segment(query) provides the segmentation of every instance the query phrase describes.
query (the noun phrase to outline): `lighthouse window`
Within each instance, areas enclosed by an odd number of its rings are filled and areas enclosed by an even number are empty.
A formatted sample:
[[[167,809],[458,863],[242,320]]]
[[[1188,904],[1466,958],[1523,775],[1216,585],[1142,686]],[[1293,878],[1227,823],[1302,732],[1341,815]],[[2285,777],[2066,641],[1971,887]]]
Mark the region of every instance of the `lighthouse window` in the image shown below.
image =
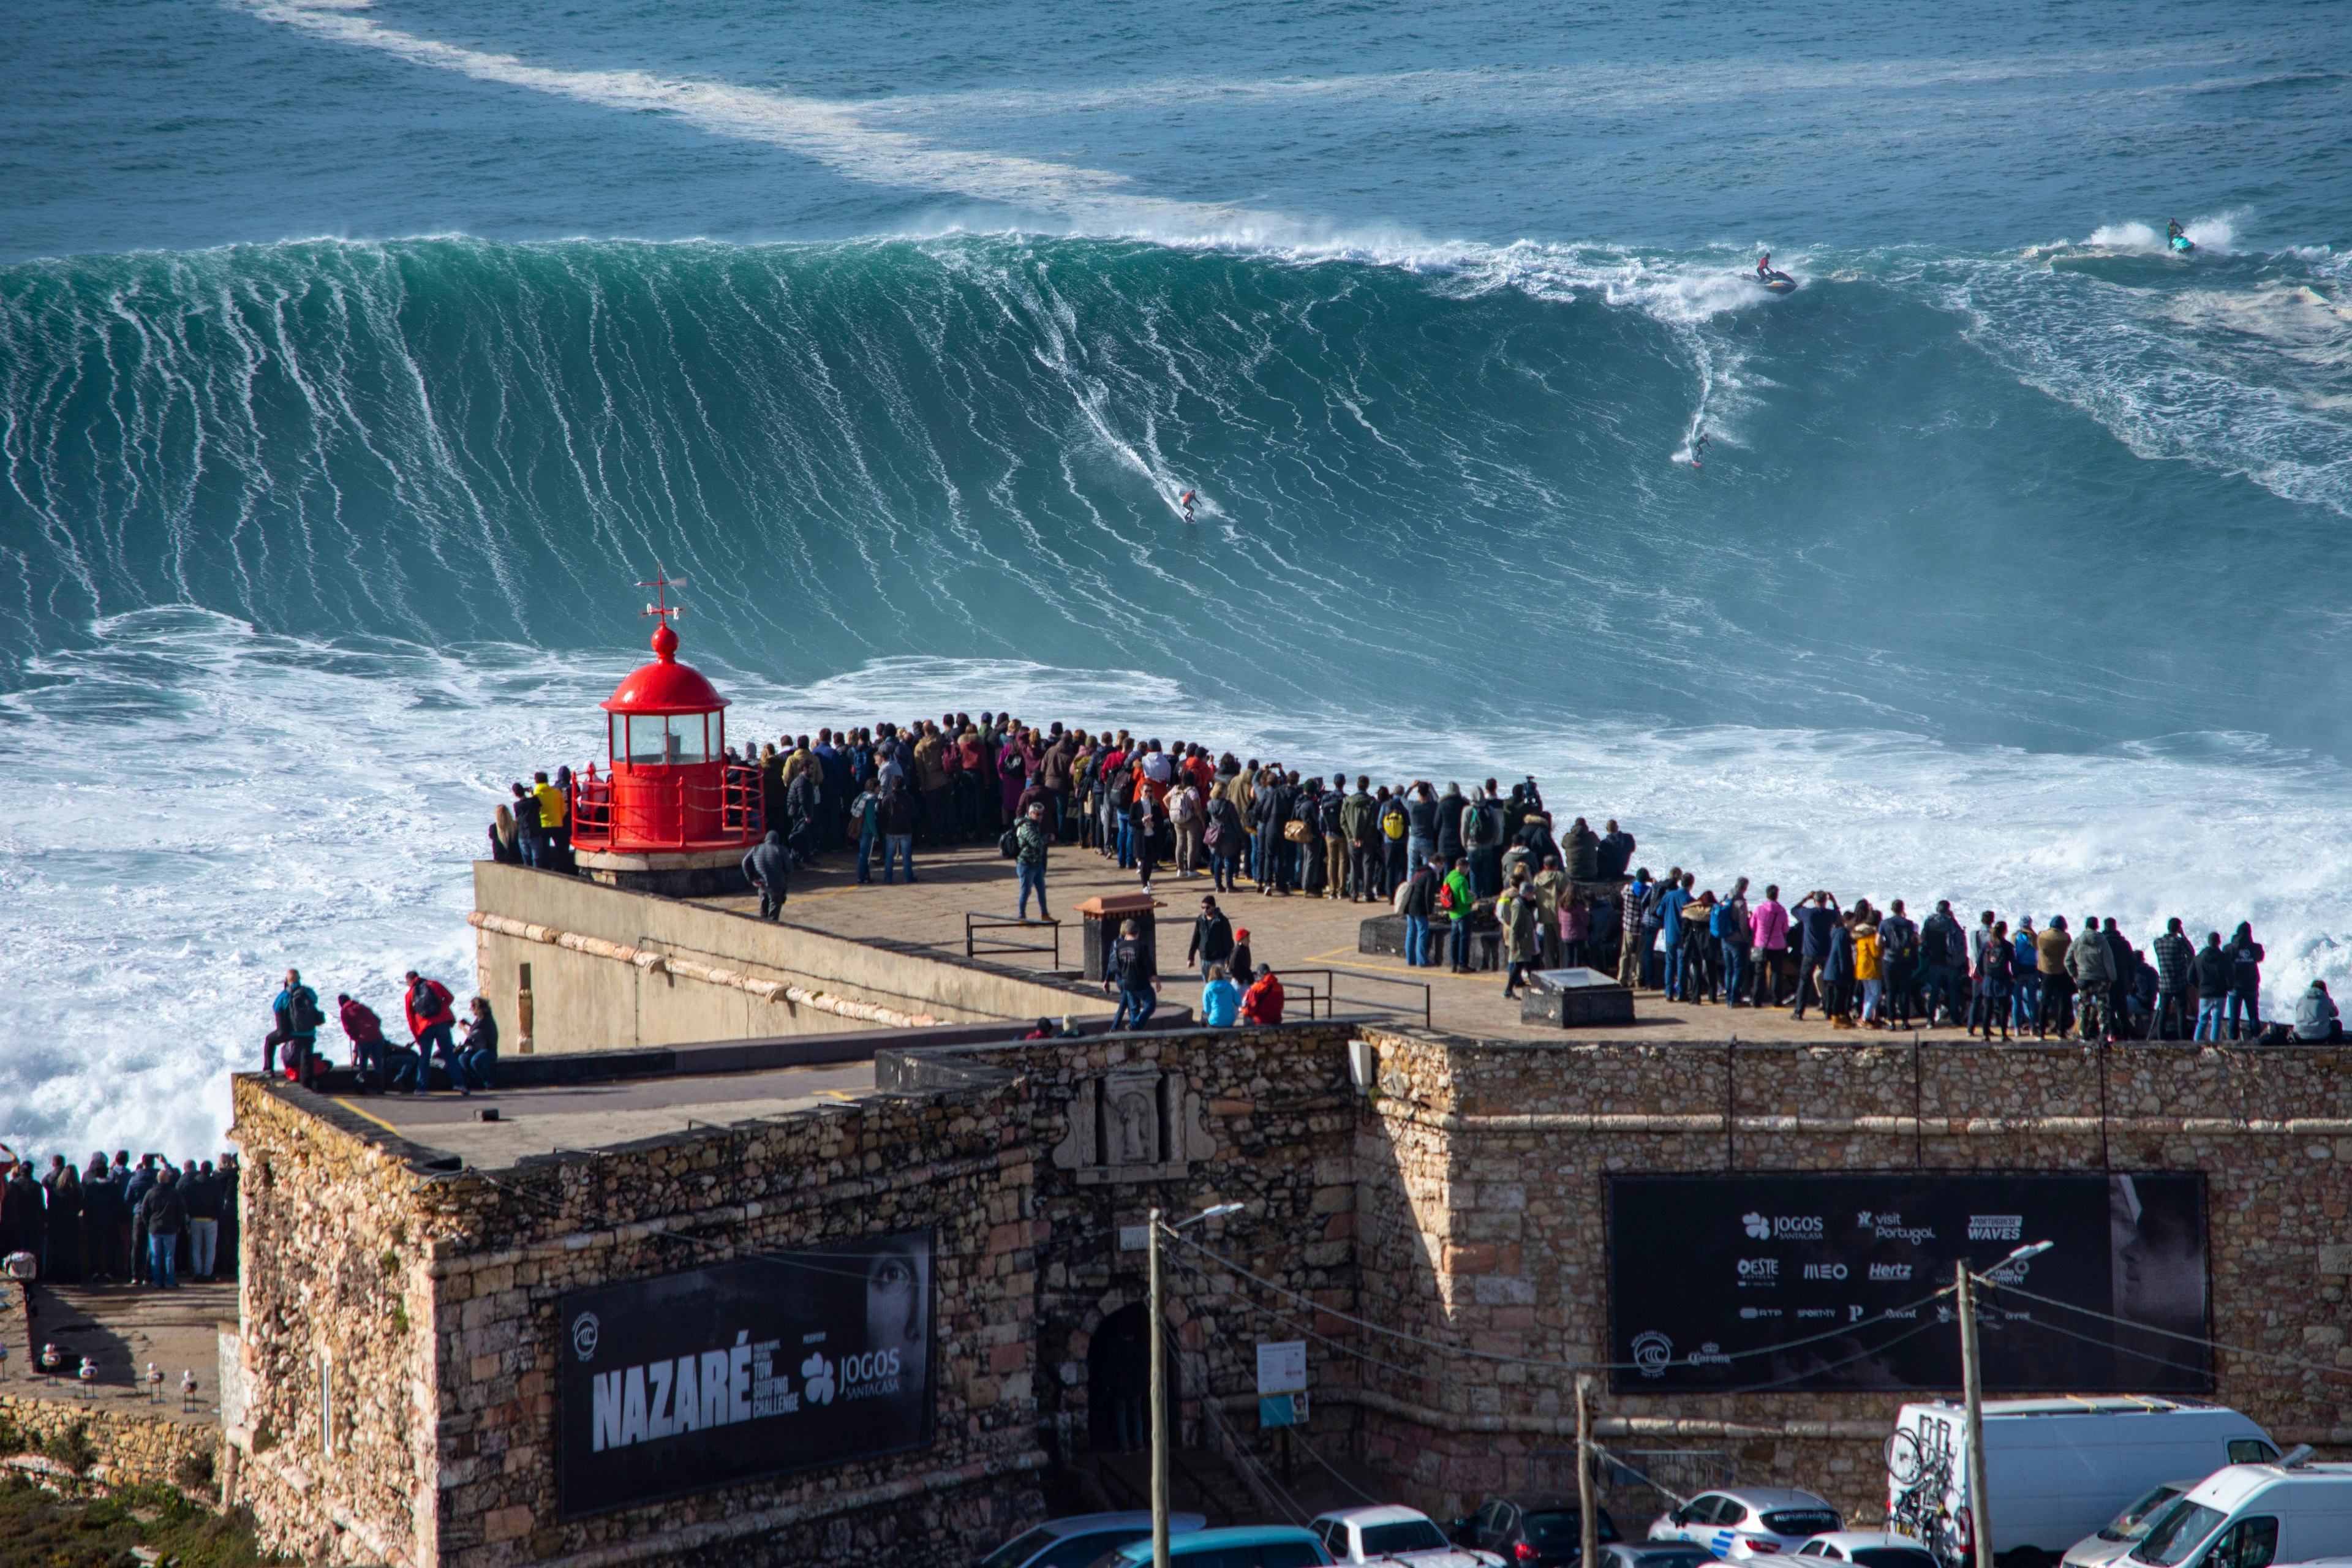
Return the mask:
[[[633,766],[653,766],[699,763],[708,760],[708,714],[691,714],[664,717],[633,716],[627,720],[627,759]]]

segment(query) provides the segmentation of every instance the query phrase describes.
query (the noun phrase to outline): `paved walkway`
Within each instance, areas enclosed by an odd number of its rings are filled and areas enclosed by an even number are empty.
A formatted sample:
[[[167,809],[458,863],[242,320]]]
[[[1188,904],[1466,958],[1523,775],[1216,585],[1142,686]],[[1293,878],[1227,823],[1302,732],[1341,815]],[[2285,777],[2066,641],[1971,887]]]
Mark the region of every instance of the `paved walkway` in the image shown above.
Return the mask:
[[[1273,964],[1294,990],[1293,972],[1330,971],[1297,976],[1319,993],[1333,990],[1342,1012],[1385,1008],[1419,1024],[1427,984],[1429,1022],[1439,1029],[1480,1037],[1795,1040],[1848,1044],[1887,1037],[1873,1032],[1831,1031],[1814,1015],[1796,1025],[1784,1011],[1675,1005],[1647,992],[1637,997],[1633,1026],[1570,1033],[1520,1023],[1518,1003],[1503,1000],[1500,973],[1459,976],[1358,951],[1359,926],[1382,907],[1313,897],[1260,895],[1245,886],[1219,899],[1236,927],[1249,931],[1255,962]],[[855,882],[854,853],[837,852],[795,874],[783,920],[833,934],[908,942],[962,958],[967,911],[1000,920],[1014,915],[1015,871],[991,845],[918,857],[915,885]],[[1076,905],[1092,895],[1139,891],[1137,877],[1089,850],[1057,847],[1049,862],[1047,885],[1060,928],[1061,968],[1075,973],[1082,960],[1082,934]],[[1187,880],[1163,869],[1153,884],[1163,931],[1160,951],[1170,998],[1197,1003],[1197,984],[1177,976],[1201,898],[1213,889],[1207,876]],[[995,962],[1044,970],[1054,965],[1047,954],[987,954]],[[756,896],[697,900],[724,908],[757,911]],[[982,938],[1050,941],[1042,930],[986,932]],[[1947,1027],[1922,1037],[1957,1038],[1959,1031]]]
[[[237,1288],[233,1281],[221,1280],[163,1291],[132,1285],[37,1285],[33,1291],[34,1318],[18,1334],[11,1332],[6,1376],[0,1392],[71,1401],[81,1397],[76,1372],[86,1355],[97,1371],[90,1403],[109,1409],[139,1409],[190,1420],[218,1421],[218,1328],[224,1321],[234,1325],[238,1316]],[[63,1352],[64,1375],[43,1374],[37,1369],[39,1350],[53,1342]],[[198,1381],[194,1411],[183,1411],[181,1374],[191,1370]],[[163,1402],[153,1405],[143,1375],[150,1363],[163,1374]]]

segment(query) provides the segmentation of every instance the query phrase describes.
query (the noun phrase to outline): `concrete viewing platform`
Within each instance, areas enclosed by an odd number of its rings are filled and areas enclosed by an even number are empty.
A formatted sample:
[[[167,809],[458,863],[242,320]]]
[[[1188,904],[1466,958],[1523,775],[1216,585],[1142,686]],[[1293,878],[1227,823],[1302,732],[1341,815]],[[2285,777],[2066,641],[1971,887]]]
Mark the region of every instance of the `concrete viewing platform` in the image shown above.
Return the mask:
[[[489,1171],[505,1168],[529,1157],[573,1151],[595,1151],[624,1143],[865,1100],[876,1090],[870,1047],[866,1059],[793,1065],[763,1070],[705,1070],[601,1081],[478,1090],[468,1097],[441,1090],[428,1095],[330,1093],[331,1102],[385,1131]]]
[[[1428,986],[1428,1026],[1471,1037],[1565,1041],[1702,1039],[1850,1044],[1889,1037],[1879,1031],[1832,1030],[1818,1014],[1796,1024],[1784,1010],[1677,1004],[1651,992],[1637,993],[1632,1026],[1561,1028],[1521,1022],[1518,1003],[1503,999],[1500,972],[1459,975],[1359,951],[1360,926],[1387,907],[1314,897],[1262,895],[1244,887],[1218,899],[1237,930],[1248,930],[1255,961],[1281,972],[1290,996],[1288,1016],[1306,1016],[1299,984],[1334,995],[1336,1013],[1382,1011],[1400,1022],[1423,1022],[1422,985]],[[1013,916],[1018,884],[1013,865],[986,844],[917,855],[917,883],[886,885],[856,883],[855,850],[837,850],[794,873],[782,921],[837,937],[905,944],[960,961],[966,956],[966,914],[1003,921]],[[1076,907],[1090,897],[1139,891],[1137,876],[1087,849],[1056,846],[1048,863],[1047,889],[1061,925],[1059,968],[1075,983],[1084,940]],[[1207,875],[1181,880],[1171,868],[1155,879],[1164,1001],[1197,1005],[1199,985],[1181,962],[1201,897],[1214,890]],[[1003,952],[1007,942],[1050,942],[1048,929],[978,931],[976,953],[996,964],[1033,968],[1042,975],[1056,967],[1050,954]],[[756,893],[691,900],[733,912],[757,914]],[[1923,1038],[1959,1038],[1957,1028],[1921,1031]]]

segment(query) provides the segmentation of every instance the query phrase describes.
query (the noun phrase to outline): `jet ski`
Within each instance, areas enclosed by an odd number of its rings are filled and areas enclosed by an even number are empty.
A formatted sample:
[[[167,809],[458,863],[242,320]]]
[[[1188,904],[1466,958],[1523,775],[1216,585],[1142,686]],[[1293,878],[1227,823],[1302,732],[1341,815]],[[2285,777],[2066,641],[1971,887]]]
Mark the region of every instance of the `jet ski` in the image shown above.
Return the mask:
[[[1775,294],[1785,294],[1795,291],[1798,282],[1789,275],[1776,268],[1749,274],[1759,286]]]
[[[2181,225],[2177,219],[2168,224],[2168,245],[2170,252],[2177,255],[2188,255],[2196,249],[2195,244],[2186,235]]]

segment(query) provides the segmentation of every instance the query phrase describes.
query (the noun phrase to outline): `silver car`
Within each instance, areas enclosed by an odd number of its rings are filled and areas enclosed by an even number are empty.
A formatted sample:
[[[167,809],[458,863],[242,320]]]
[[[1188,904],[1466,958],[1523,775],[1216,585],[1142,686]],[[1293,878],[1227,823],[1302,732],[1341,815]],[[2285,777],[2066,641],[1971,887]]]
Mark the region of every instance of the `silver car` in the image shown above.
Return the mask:
[[[1652,1541],[1684,1541],[1706,1547],[1716,1558],[1745,1563],[1760,1556],[1794,1555],[1798,1547],[1813,1536],[1842,1530],[1843,1521],[1832,1505],[1811,1492],[1784,1489],[1740,1488],[1710,1490],[1657,1519],[1648,1532]]]
[[[1939,1568],[1934,1556],[1919,1544],[1906,1538],[1878,1531],[1842,1531],[1820,1535],[1805,1542],[1797,1551],[1800,1567],[1819,1563],[1858,1564],[1860,1568]]]
[[[2197,1485],[2199,1478],[2161,1482],[2128,1505],[2107,1524],[2069,1549],[2062,1558],[2063,1568],[2102,1568],[2118,1559],[2147,1533],[2164,1506]]]

